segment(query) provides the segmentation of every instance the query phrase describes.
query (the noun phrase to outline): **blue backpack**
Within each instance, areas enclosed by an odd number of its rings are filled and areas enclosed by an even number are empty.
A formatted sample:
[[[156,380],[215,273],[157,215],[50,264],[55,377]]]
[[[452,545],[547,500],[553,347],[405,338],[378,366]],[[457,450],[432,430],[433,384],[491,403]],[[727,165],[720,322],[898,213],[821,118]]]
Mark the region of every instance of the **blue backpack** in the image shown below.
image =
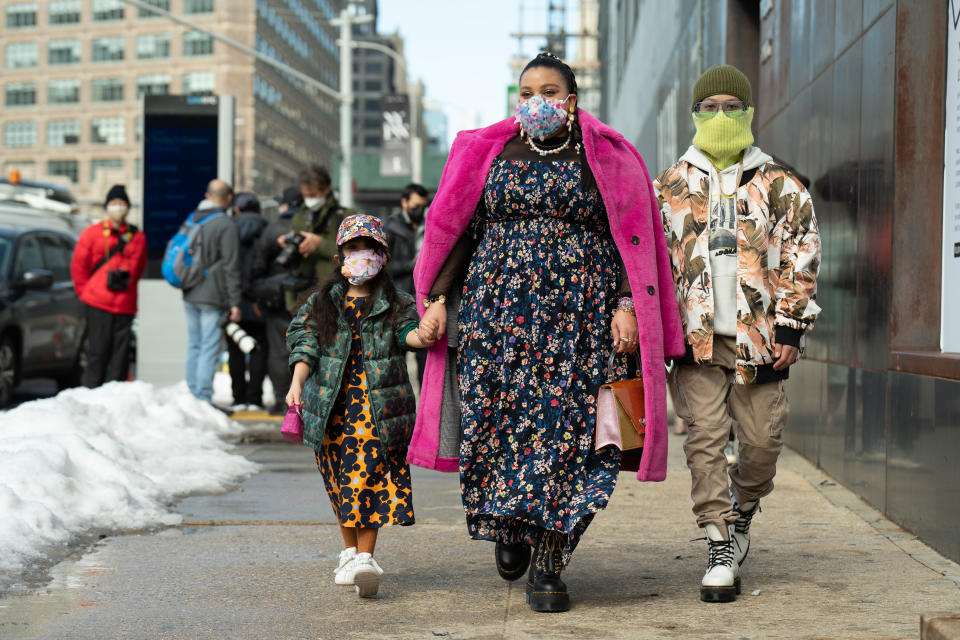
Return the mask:
[[[177,232],[168,243],[165,252],[161,267],[162,275],[172,286],[186,290],[190,290],[202,282],[208,274],[208,267],[202,254],[201,227],[210,220],[223,215],[223,211],[208,216],[198,223],[193,222],[194,213],[190,214]]]

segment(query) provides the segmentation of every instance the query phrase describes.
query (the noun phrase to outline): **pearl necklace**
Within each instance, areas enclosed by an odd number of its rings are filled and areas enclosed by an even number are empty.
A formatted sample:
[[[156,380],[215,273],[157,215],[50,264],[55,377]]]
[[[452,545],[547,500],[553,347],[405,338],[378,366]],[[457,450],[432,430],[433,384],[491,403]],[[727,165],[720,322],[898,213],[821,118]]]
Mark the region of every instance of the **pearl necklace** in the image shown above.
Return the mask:
[[[568,134],[566,140],[560,146],[549,149],[544,149],[536,146],[532,137],[521,128],[521,137],[526,137],[526,141],[530,148],[541,156],[546,156],[559,153],[569,147],[572,140],[572,130],[568,128]],[[579,155],[581,147],[581,143],[577,142],[574,148],[575,153]]]

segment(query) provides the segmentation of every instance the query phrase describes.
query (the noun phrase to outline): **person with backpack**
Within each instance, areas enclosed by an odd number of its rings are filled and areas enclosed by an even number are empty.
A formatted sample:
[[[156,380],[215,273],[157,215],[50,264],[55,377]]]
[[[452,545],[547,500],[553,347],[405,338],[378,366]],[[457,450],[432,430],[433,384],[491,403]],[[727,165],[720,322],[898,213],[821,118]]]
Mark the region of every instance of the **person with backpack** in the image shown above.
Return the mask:
[[[227,214],[233,197],[232,187],[222,179],[209,182],[204,198],[168,246],[162,269],[167,281],[183,289],[183,298],[187,318],[188,338],[186,368],[186,380],[190,391],[195,397],[212,404],[213,379],[221,350],[221,321],[226,318],[233,322],[241,321],[242,279],[240,264],[240,245],[237,227]]]
[[[239,327],[257,343],[250,353],[245,353],[236,340],[231,338],[227,327],[228,338],[226,342],[229,355],[229,369],[232,381],[233,411],[262,409],[263,384],[267,371],[268,349],[264,314],[251,294],[251,286],[253,270],[253,257],[257,243],[268,223],[261,215],[260,201],[255,194],[246,192],[237,194],[233,204],[233,220],[238,230],[240,246],[239,251],[243,294]]]
[[[138,302],[138,283],[146,266],[146,241],[144,233],[125,221],[131,204],[123,185],[115,185],[109,191],[105,200],[106,219],[88,226],[81,234],[75,247],[71,263],[71,274],[77,296],[86,304],[87,326],[87,364],[83,371],[81,381],[84,386],[94,388],[110,381],[126,380],[129,367],[132,325]]]

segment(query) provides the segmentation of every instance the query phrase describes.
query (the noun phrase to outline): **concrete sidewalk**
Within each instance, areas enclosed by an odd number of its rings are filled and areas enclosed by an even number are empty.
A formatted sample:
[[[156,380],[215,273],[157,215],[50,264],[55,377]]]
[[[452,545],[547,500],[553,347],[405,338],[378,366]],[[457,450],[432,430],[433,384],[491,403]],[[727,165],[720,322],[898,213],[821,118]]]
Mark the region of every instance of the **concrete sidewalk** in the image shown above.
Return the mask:
[[[334,586],[332,569],[340,544],[338,531],[309,449],[285,444],[242,445],[241,450],[266,469],[229,494],[183,500],[184,526],[150,534],[109,537],[83,555],[57,565],[48,586],[0,599],[0,638],[244,638],[625,638],[918,638],[921,613],[960,610],[960,568],[923,545],[790,451],[783,456],[774,492],[753,525],[754,540],[743,576],[744,591],[738,602],[721,605],[700,603],[697,585],[705,565],[706,547],[690,513],[689,476],[682,460],[681,438],[672,435],[669,476],[663,484],[639,484],[629,473],[622,476],[609,508],[598,516],[582,542],[566,575],[574,608],[567,614],[534,614],[524,602],[523,581],[508,586],[495,573],[491,544],[467,539],[455,476],[414,469],[416,527],[384,529],[376,554],[386,571],[378,600],[359,600],[351,588]]]

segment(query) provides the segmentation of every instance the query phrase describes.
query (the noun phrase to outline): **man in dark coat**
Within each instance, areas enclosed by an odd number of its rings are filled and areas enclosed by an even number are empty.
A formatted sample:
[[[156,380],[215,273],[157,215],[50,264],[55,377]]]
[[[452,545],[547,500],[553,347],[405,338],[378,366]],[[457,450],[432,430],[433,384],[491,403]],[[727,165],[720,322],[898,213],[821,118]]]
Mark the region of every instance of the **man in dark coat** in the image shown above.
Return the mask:
[[[247,355],[228,334],[227,344],[234,405],[230,408],[234,411],[262,409],[263,382],[266,376],[268,353],[264,315],[249,293],[253,270],[253,256],[255,247],[268,223],[261,215],[260,201],[253,193],[239,193],[234,200],[233,209],[240,244],[239,248],[243,295],[241,309],[242,318],[238,326],[256,341],[256,347]],[[249,368],[249,382],[246,376]]]
[[[387,221],[385,226],[391,259],[386,267],[398,289],[414,295],[413,272],[423,235],[423,224],[426,207],[428,203],[428,193],[421,184],[411,183],[404,188],[400,198],[401,211],[391,216]]]

